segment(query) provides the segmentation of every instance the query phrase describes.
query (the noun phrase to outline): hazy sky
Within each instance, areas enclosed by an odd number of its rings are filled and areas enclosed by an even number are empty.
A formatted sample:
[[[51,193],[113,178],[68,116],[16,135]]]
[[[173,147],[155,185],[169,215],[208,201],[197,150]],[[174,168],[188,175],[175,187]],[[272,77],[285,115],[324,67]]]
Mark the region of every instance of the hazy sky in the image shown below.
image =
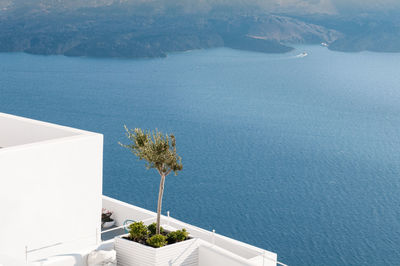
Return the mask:
[[[293,13],[299,12],[314,13],[332,13],[353,12],[376,11],[390,10],[396,8],[400,8],[400,0],[259,0],[258,4],[271,7],[285,11]]]
[[[400,9],[400,0],[162,0],[168,2],[176,1],[181,3],[186,2],[186,3],[191,2],[194,6],[198,5],[199,6],[206,5],[213,6],[214,4],[239,5],[243,6],[255,4],[264,8],[267,10],[275,12],[304,13],[328,13],[330,14],[346,12],[351,12],[378,11],[389,10],[397,8]],[[153,0],[121,0],[124,1],[140,1],[144,2],[149,1],[155,1]]]
[[[342,13],[358,13],[374,11],[399,10],[400,14],[400,0],[0,0],[0,7],[6,7],[13,3],[20,7],[25,6],[29,3],[43,3],[52,6],[58,4],[65,6],[74,7],[106,5],[115,2],[151,3],[155,6],[162,6],[171,5],[185,6],[194,12],[203,10],[204,11],[210,10],[215,5],[237,6],[241,7],[252,6],[262,7],[265,11],[298,14],[321,13],[333,14]]]

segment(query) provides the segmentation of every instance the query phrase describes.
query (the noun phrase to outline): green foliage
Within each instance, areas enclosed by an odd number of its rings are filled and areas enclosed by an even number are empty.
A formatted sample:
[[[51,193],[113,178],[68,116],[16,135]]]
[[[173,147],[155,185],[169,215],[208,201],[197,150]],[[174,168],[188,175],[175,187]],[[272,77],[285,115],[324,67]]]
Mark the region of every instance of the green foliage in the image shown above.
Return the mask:
[[[186,229],[183,228],[182,230],[178,230],[173,232],[170,232],[167,236],[167,238],[168,244],[172,244],[174,243],[183,241],[187,239],[189,234],[186,230]]]
[[[157,224],[155,223],[150,224],[148,227],[147,227],[150,234],[150,236],[152,236],[156,234],[156,232]],[[160,229],[160,234],[164,234],[164,230],[161,226]]]
[[[182,170],[183,166],[181,162],[181,158],[176,151],[176,141],[173,134],[167,135],[169,134],[164,135],[157,130],[155,131],[143,131],[142,129],[136,128],[133,130],[129,130],[125,125],[126,137],[133,143],[128,145],[118,143],[123,147],[127,148],[141,160],[146,160],[146,167],[149,169],[153,168],[157,169],[160,174],[166,176],[172,171],[177,175],[178,171]]]
[[[166,237],[166,236],[158,234],[156,235],[154,235],[148,239],[147,239],[146,243],[150,246],[154,247],[155,248],[159,248],[165,246],[167,244]]]
[[[171,232],[167,235],[162,227],[160,227],[161,234],[156,234],[156,230],[157,224],[153,223],[147,226],[142,222],[136,222],[129,225],[129,239],[144,244],[146,244],[152,247],[157,248],[165,246],[165,245],[183,241],[187,239],[189,234],[185,229],[175,231]]]
[[[130,130],[125,126],[124,126],[127,138],[133,143],[129,145],[118,143],[122,146],[131,150],[131,152],[139,158],[139,160],[145,160],[147,169],[155,168],[161,176],[157,212],[157,218],[156,233],[160,235],[160,222],[162,199],[164,188],[165,177],[173,171],[177,175],[178,171],[182,170],[183,166],[181,162],[181,158],[176,151],[176,141],[173,134],[167,135],[169,134],[164,135],[157,130],[155,131],[143,131],[142,129],[136,128],[134,130]]]
[[[141,242],[145,240],[149,234],[147,226],[142,222],[136,222],[129,225],[130,232],[129,230],[129,235],[131,239],[137,242]]]

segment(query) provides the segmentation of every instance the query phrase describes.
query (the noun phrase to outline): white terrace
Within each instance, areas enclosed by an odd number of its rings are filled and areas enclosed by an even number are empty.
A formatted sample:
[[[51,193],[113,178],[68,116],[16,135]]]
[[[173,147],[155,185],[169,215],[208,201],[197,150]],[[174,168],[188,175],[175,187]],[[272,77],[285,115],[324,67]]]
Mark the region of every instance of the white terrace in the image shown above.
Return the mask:
[[[1,217],[0,236],[0,266],[19,266],[23,265],[48,266],[89,266],[86,261],[87,255],[94,250],[112,250],[114,246],[114,236],[125,233],[123,224],[126,220],[143,221],[148,225],[156,220],[156,213],[102,195],[102,161],[103,135],[0,113],[0,200]],[[182,253],[178,257],[188,257],[193,265],[205,266],[230,265],[259,265],[270,266],[280,264],[277,260],[277,254],[252,246],[194,226],[169,217],[162,216],[161,225],[168,229],[177,229],[186,228],[195,240],[191,251]],[[116,221],[116,228],[101,232],[101,208],[113,211],[113,217]],[[188,265],[178,260],[169,261],[169,265]]]

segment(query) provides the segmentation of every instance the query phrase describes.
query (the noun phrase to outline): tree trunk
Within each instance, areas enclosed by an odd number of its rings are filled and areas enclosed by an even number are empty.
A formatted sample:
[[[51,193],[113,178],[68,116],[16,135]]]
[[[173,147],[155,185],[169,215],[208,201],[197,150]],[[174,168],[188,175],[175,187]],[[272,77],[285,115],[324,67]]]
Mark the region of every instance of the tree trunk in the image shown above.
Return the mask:
[[[164,188],[165,179],[165,175],[161,175],[160,185],[159,190],[158,202],[157,211],[157,219],[156,234],[160,234],[160,220],[161,216],[162,200]]]

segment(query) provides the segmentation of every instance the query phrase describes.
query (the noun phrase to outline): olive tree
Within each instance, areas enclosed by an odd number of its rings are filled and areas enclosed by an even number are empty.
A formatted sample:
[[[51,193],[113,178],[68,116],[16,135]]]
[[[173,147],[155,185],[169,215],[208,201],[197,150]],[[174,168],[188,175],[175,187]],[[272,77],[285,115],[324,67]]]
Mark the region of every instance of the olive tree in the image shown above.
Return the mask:
[[[165,135],[157,130],[155,131],[144,130],[137,128],[131,130],[124,126],[125,128],[127,138],[132,142],[126,145],[121,143],[118,143],[122,146],[129,149],[133,154],[137,156],[139,160],[144,160],[147,169],[156,169],[160,175],[161,178],[159,188],[157,211],[157,223],[156,234],[160,234],[160,220],[162,204],[162,200],[164,189],[165,179],[172,171],[176,175],[182,170],[183,166],[181,162],[181,158],[176,151],[176,141],[173,134],[165,134]]]

